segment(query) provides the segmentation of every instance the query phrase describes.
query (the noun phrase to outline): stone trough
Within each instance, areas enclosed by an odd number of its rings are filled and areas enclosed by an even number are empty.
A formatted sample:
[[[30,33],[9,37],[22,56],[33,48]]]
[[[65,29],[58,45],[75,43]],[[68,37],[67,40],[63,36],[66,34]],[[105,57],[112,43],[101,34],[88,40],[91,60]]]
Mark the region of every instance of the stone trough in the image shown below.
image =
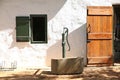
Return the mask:
[[[75,58],[68,58],[56,59],[52,59],[51,62],[51,72],[54,74],[66,75],[67,74],[79,74],[83,72],[84,65],[83,58],[82,57],[79,57]]]

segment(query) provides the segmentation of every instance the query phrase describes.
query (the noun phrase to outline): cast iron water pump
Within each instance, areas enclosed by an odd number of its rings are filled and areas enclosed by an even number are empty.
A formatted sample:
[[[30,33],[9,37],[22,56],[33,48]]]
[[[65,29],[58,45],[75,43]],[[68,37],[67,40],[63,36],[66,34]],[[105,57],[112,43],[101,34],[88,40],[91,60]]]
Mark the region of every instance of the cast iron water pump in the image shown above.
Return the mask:
[[[65,27],[63,28],[62,39],[62,57],[65,58],[66,56],[66,42],[69,48],[68,49],[69,52],[70,50],[70,45],[68,41],[68,32],[69,32],[67,27]]]

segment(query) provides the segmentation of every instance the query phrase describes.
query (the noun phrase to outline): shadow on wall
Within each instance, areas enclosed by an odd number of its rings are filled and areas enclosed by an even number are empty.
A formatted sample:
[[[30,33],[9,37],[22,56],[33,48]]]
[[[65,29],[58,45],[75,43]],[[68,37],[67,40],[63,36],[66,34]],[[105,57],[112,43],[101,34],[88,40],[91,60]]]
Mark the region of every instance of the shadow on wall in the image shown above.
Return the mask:
[[[13,29],[13,33],[12,31],[10,35],[12,35],[13,39],[13,40],[12,44],[10,48],[17,47],[21,49],[21,48],[28,47],[30,46],[28,42],[16,42],[16,33],[15,26],[16,28],[15,17],[18,16],[29,16],[31,14],[47,14],[48,16],[48,21],[55,17],[55,16],[59,11],[65,4],[68,1],[66,0],[50,0],[52,1],[46,0],[30,0],[32,1],[27,0],[23,1],[17,0],[6,1],[2,0],[4,1],[0,1],[0,4],[2,4],[0,7],[1,10],[0,13],[1,14],[0,17],[2,19],[0,23],[0,26],[4,26],[2,27],[0,27],[0,31],[5,30],[11,28],[9,29]],[[26,6],[23,6],[24,5]],[[12,10],[14,11],[11,11]]]
[[[80,56],[84,57],[84,62],[86,66],[86,24],[84,24],[81,26],[80,27],[69,34],[68,37],[71,48],[71,50],[70,51],[66,51],[66,56],[67,57],[82,57]],[[47,52],[46,63],[47,66],[51,66],[51,59],[59,58],[57,59],[62,58],[62,40],[59,40],[58,42],[53,45],[49,48],[48,48]],[[68,49],[68,46],[66,46],[66,50]],[[62,38],[62,35],[61,36]]]

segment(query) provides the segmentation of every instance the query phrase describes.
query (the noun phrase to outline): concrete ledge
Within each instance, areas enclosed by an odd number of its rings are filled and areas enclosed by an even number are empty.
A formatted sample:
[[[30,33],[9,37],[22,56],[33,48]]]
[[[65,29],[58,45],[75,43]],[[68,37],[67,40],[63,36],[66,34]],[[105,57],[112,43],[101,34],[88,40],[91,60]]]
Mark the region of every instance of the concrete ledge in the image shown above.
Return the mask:
[[[61,75],[68,74],[79,74],[83,72],[84,65],[83,58],[79,57],[75,58],[70,58],[56,59],[52,59],[51,62],[51,72],[54,74],[63,74]]]

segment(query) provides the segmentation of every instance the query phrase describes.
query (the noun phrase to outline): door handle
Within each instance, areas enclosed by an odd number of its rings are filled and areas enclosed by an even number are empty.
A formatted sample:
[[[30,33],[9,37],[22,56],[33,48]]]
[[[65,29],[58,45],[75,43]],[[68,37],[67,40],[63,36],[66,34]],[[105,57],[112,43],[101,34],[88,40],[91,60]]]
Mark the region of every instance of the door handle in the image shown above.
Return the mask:
[[[90,33],[91,32],[91,28],[90,23],[87,28],[87,33]]]
[[[88,39],[89,34],[88,36],[88,34],[91,32],[91,28],[90,23],[87,28],[87,43],[90,43],[92,41]]]

